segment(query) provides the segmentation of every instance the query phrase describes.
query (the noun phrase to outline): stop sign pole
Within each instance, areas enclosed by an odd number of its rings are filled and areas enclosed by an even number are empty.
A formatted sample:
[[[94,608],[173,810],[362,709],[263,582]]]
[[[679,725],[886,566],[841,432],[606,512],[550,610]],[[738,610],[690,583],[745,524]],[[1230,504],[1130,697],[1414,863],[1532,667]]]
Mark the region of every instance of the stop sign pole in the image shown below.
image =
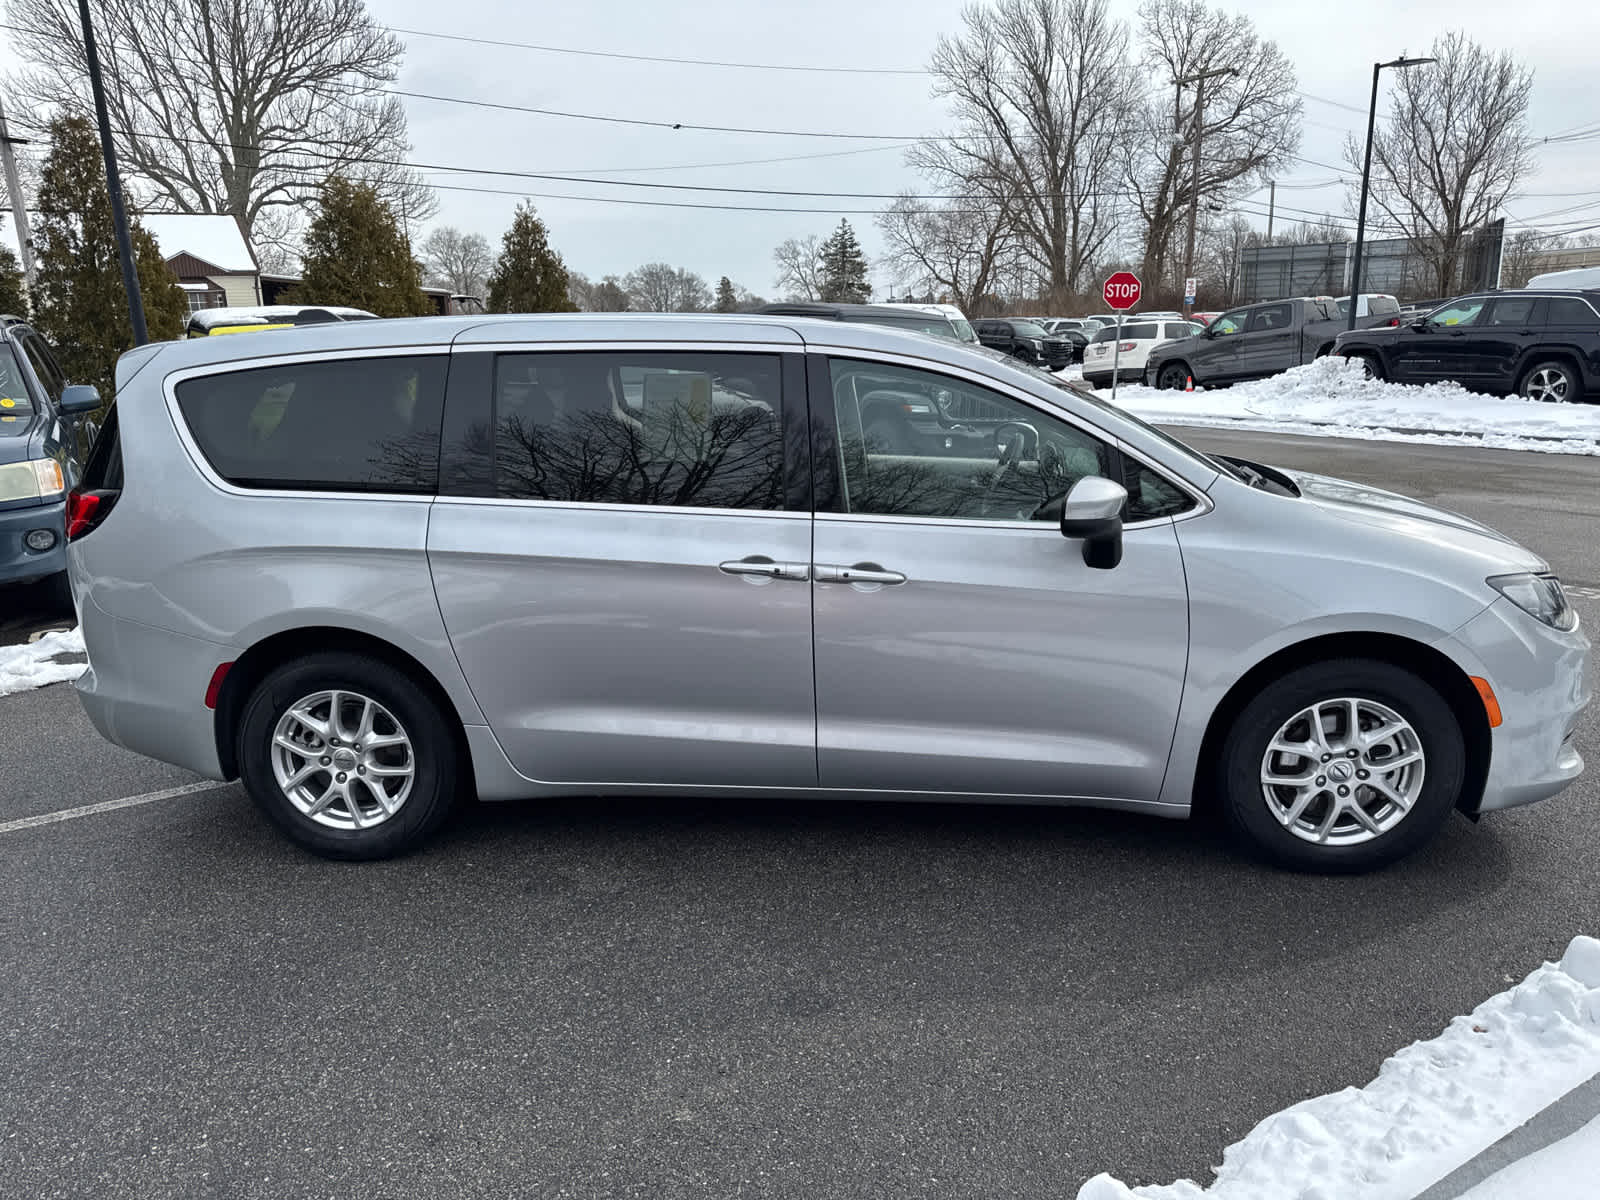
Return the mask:
[[[1112,274],[1103,285],[1103,299],[1108,306],[1117,311],[1117,338],[1114,349],[1113,364],[1112,399],[1115,400],[1118,381],[1121,344],[1124,312],[1137,304],[1141,296],[1142,286],[1137,276],[1127,271],[1119,271]]]

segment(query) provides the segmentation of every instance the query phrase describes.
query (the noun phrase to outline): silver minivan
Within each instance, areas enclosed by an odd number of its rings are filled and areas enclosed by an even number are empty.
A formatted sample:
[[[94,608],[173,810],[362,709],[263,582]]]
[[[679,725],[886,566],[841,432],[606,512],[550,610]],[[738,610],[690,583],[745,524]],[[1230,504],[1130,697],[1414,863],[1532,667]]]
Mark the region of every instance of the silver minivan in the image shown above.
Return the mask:
[[[302,847],[337,858],[379,858],[417,845],[464,793],[488,799],[581,794],[836,796],[1095,805],[1179,818],[1214,809],[1247,844],[1278,863],[1315,870],[1364,870],[1418,848],[1456,808],[1470,816],[1555,795],[1582,771],[1572,729],[1588,698],[1585,636],[1544,560],[1475,521],[1352,483],[1199,453],[1077,388],[937,339],[866,325],[777,317],[578,315],[375,321],[139,347],[119,362],[116,403],[69,504],[69,564],[90,666],[77,687],[92,722],[111,741],[217,780],[239,778],[264,813]]]

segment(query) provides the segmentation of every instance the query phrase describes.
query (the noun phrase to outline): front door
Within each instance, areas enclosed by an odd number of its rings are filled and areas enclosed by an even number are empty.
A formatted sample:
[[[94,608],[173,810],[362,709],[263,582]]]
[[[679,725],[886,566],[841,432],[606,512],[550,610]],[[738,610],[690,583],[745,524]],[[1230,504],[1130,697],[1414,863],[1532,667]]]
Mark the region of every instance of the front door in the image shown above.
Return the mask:
[[[1249,323],[1245,332],[1236,339],[1240,345],[1240,374],[1247,376],[1267,376],[1283,371],[1298,363],[1300,334],[1294,325],[1294,309],[1290,302],[1257,306],[1250,310]]]
[[[496,738],[518,771],[536,781],[597,787],[611,784],[812,787],[816,781],[809,572],[811,520],[803,475],[805,435],[804,363],[799,353],[599,350],[573,352],[501,353],[457,350],[451,370],[441,499],[432,508],[428,544],[438,599],[453,650]],[[785,425],[802,451],[798,463],[785,464]]]
[[[1172,740],[1188,647],[1187,593],[1171,516],[1197,503],[1185,491],[1054,411],[979,384],[974,377],[837,357],[825,365],[813,359],[812,412],[817,421],[818,502],[813,558],[819,778],[823,787],[912,792],[1155,800],[1159,793]],[[1090,569],[1083,562],[1082,543],[1065,539],[1053,521],[1029,519],[1036,508],[1088,474],[1120,477],[1133,486],[1123,561],[1113,570]],[[876,444],[859,416],[881,391],[941,395],[984,437],[985,450],[956,455],[933,445],[903,454]]]
[[[1225,313],[1214,320],[1206,329],[1202,338],[1188,354],[1196,382],[1220,382],[1238,378],[1243,374],[1242,357],[1242,341],[1249,318],[1249,310],[1243,309]]]
[[[1485,306],[1485,297],[1470,297],[1455,301],[1432,313],[1420,326],[1403,330],[1397,337],[1393,355],[1392,374],[1396,382],[1415,383],[1469,379],[1472,367],[1469,361],[1469,340]]]

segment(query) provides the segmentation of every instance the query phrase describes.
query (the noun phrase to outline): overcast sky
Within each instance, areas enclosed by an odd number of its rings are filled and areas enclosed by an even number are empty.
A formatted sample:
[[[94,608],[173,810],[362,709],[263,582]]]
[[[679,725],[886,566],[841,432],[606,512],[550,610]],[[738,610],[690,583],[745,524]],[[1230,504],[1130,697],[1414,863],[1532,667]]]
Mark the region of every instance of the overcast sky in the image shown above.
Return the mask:
[[[701,124],[912,137],[946,129],[948,116],[922,73],[938,35],[959,29],[960,0],[701,0],[669,5],[656,0],[586,0],[571,4],[509,0],[367,0],[376,18],[391,27],[611,52],[809,66],[899,68],[916,74],[843,74],[660,64],[463,43],[402,32],[408,48],[399,86],[408,91],[611,116]],[[1222,6],[1249,13],[1262,37],[1277,42],[1295,67],[1304,96],[1303,158],[1340,166],[1345,134],[1363,129],[1373,61],[1424,52],[1435,35],[1453,28],[1516,54],[1536,71],[1530,126],[1540,136],[1600,121],[1594,58],[1600,11],[1573,0],[1347,0],[1337,4],[1241,0]],[[415,162],[444,166],[575,174],[659,183],[888,194],[919,186],[918,176],[903,165],[902,143],[660,129],[535,115],[406,98]],[[508,191],[822,209],[784,213],[666,208],[533,196],[568,266],[595,278],[659,259],[687,267],[713,282],[723,273],[759,294],[775,295],[771,249],[787,236],[828,233],[848,210],[880,208],[885,201],[741,196],[429,172],[429,182]],[[1600,214],[1600,140],[1544,147],[1509,214],[1543,228]],[[1330,168],[1300,161],[1282,175],[1279,221],[1305,215],[1289,208],[1345,214],[1344,192]],[[440,189],[437,221],[483,233],[497,245],[519,196]],[[786,163],[640,172],[636,169],[827,154]],[[871,213],[848,214],[870,256],[881,248]],[[1266,189],[1244,201],[1265,227]],[[1135,18],[1135,0],[1112,0],[1119,16]],[[883,295],[891,280],[875,269],[874,284]]]

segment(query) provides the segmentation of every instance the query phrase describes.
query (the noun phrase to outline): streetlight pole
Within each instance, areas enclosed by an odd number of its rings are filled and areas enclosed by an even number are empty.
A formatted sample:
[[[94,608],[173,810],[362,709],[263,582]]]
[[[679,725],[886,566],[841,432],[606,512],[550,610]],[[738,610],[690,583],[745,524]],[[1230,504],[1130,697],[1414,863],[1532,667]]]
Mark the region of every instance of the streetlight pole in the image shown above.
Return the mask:
[[[1347,330],[1355,330],[1361,283],[1366,213],[1369,191],[1371,162],[1380,73],[1385,68],[1403,69],[1437,62],[1434,58],[1407,59],[1403,54],[1397,60],[1374,64],[1369,112],[1369,123],[1366,140],[1355,243],[1349,297]]]
[[[79,5],[86,57],[107,173],[108,189],[124,284],[128,299],[134,344],[141,345],[149,341],[145,315],[124,202],[115,149],[111,134],[107,107],[87,0],[79,0]]]
[[[1201,147],[1203,133],[1204,89],[1208,79],[1238,74],[1237,68],[1225,67],[1193,74],[1176,80],[1176,86],[1180,89],[1190,83],[1196,84],[1196,99],[1193,136],[1192,165],[1193,179],[1185,262],[1183,275],[1185,279],[1192,277],[1195,252],[1200,189]],[[1190,307],[1186,298],[1184,306],[1186,316]]]

